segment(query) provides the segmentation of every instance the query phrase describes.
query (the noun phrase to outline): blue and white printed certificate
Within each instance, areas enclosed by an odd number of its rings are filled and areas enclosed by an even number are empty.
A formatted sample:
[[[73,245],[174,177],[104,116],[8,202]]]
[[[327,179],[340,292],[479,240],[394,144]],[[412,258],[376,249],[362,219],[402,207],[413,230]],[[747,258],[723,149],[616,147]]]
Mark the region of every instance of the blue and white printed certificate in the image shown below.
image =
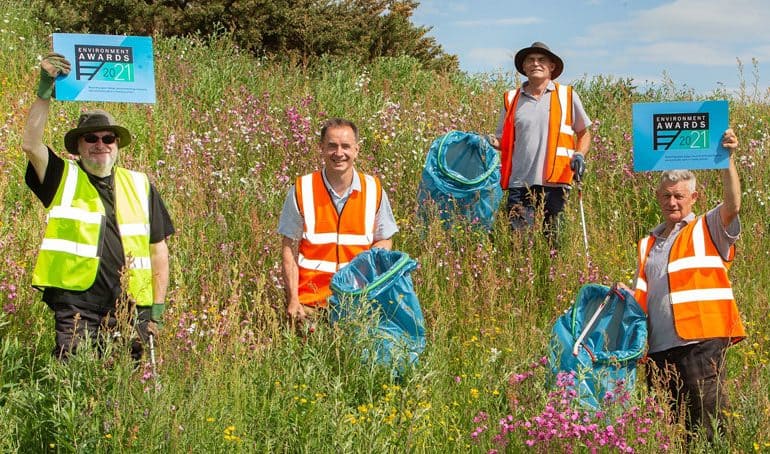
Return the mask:
[[[152,37],[87,34],[75,34],[53,33],[53,50],[64,55],[72,66],[70,75],[57,78],[55,88],[55,96],[58,100],[81,101],[98,101],[144,103],[156,103]]]
[[[713,169],[728,168],[729,153],[721,144],[722,135],[728,127],[728,102],[723,100],[715,101],[645,103],[635,103],[632,107],[634,171],[652,171],[678,169]]]

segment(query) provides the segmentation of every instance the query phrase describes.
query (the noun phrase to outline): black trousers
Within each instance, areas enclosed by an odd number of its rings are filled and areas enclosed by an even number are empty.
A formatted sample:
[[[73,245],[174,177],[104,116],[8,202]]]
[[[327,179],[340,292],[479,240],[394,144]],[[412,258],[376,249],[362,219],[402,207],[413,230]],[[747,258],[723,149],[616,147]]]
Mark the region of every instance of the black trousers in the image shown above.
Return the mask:
[[[702,426],[709,440],[713,440],[715,424],[718,428],[724,418],[722,412],[728,404],[723,388],[725,377],[725,356],[729,341],[725,339],[712,339],[700,343],[677,347],[648,355],[652,361],[647,364],[647,382],[650,387],[662,387],[668,394],[670,406],[676,416],[683,410],[687,410],[685,422],[689,439],[693,431]]]
[[[101,355],[107,337],[115,339],[121,339],[128,342],[132,358],[137,361],[141,359],[148,336],[146,329],[146,321],[137,323],[135,327],[133,321],[129,319],[126,324],[124,332],[120,331],[119,322],[113,309],[106,311],[89,309],[66,303],[57,303],[52,306],[55,321],[56,343],[53,353],[56,358],[66,361],[70,355],[75,354],[80,343],[87,337],[92,341]]]
[[[558,234],[561,215],[568,197],[569,189],[560,187],[537,186],[508,188],[507,208],[511,229],[516,230],[534,226],[537,210],[543,209],[543,227],[545,236],[555,243],[558,239]]]

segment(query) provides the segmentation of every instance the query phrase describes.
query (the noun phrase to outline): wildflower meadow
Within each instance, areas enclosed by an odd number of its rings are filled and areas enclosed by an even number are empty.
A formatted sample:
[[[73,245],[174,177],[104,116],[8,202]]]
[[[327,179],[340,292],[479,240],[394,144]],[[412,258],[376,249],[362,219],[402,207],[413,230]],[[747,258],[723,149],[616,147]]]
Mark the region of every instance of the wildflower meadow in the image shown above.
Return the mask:
[[[410,57],[384,58],[366,66],[330,58],[304,68],[257,58],[241,51],[227,36],[155,39],[156,104],[53,102],[45,142],[62,152],[64,135],[84,108],[106,108],[134,134],[134,143],[120,152],[119,164],[148,174],[165,200],[178,231],[170,240],[171,278],[165,318],[158,344],[156,374],[148,359],[136,366],[119,338],[108,344],[102,356],[87,350],[65,365],[51,357],[54,341],[53,318],[29,279],[43,230],[45,210],[23,182],[27,163],[20,146],[25,116],[35,96],[40,58],[50,50],[51,27],[35,20],[23,2],[0,0],[0,261],[0,452],[672,452],[685,452],[681,422],[641,378],[632,392],[609,393],[600,412],[578,407],[571,385],[577,377],[566,373],[549,383],[546,360],[550,329],[585,283],[631,283],[635,269],[635,242],[660,220],[653,192],[657,174],[632,172],[631,104],[635,102],[727,98],[731,123],[741,142],[736,156],[743,187],[742,234],[730,278],[750,336],[727,353],[729,405],[726,432],[711,445],[696,436],[690,452],[770,452],[770,328],[766,285],[770,280],[770,249],[765,235],[770,225],[770,93],[759,91],[751,62],[737,63],[738,88],[698,95],[685,87],[686,80],[634,88],[632,81],[602,75],[573,81],[594,124],[583,196],[590,256],[585,253],[576,193],[566,207],[562,244],[554,251],[539,232],[511,232],[501,215],[489,235],[458,222],[450,230],[417,217],[417,190],[428,147],[435,138],[453,129],[493,133],[505,88],[519,82],[513,73],[474,75],[433,73]],[[393,245],[419,262],[412,276],[426,321],[427,346],[415,368],[395,380],[387,370],[360,359],[365,346],[342,328],[322,324],[309,336],[289,328],[285,315],[277,224],[285,193],[296,177],[319,168],[318,125],[336,115],[357,122],[362,139],[358,168],[381,177],[400,227]],[[717,203],[722,193],[717,171],[699,171],[699,214]]]

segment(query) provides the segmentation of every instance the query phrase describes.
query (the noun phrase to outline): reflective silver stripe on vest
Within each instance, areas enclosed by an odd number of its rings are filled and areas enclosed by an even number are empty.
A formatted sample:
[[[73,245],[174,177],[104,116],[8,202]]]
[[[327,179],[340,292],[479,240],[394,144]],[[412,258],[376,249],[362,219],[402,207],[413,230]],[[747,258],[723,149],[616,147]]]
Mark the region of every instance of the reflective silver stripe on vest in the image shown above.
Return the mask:
[[[561,105],[560,132],[561,134],[565,134],[570,136],[574,135],[574,131],[571,125],[566,124],[567,113],[567,109],[571,109],[572,105],[568,105],[568,86],[559,84],[557,92],[559,101]],[[570,157],[574,154],[574,150],[563,147],[556,147],[556,155]]]
[[[315,221],[314,199],[312,179],[312,174],[303,176],[301,179],[302,191],[302,202],[304,219],[307,227],[305,232],[314,232],[316,220]]]
[[[90,224],[100,224],[102,221],[102,217],[101,213],[96,213],[69,206],[53,206],[47,215],[48,219],[68,219],[75,220]]]
[[[370,235],[336,234],[338,233],[323,233],[319,234],[313,233],[304,233],[304,238],[314,244],[328,244],[353,245],[368,245],[372,243],[372,236]]]
[[[302,177],[301,181],[302,189],[302,199],[306,231],[302,234],[310,243],[318,245],[323,244],[335,244],[351,246],[364,246],[372,244],[373,240],[373,233],[361,235],[347,234],[337,234],[336,232],[316,233],[315,228],[316,223],[315,214],[314,194],[313,190],[312,179],[313,173]],[[378,195],[376,191],[376,183],[374,177],[365,174],[364,180],[361,181],[362,189],[366,193],[365,210],[365,229],[374,231],[374,223],[377,207],[376,201]]]
[[[694,257],[706,257],[706,249],[704,233],[703,218],[699,216],[693,230],[692,237],[694,252]]]
[[[133,257],[129,260],[127,260],[128,268],[133,269],[151,269],[151,259],[148,257]]]
[[[647,290],[647,285],[646,280],[642,279],[641,277],[637,277],[637,280],[635,286],[636,290],[643,291],[641,292],[646,292]]]
[[[364,228],[368,231],[374,231],[375,229],[374,225],[377,206],[377,198],[376,183],[374,177],[369,175],[365,175],[363,183],[366,196],[365,209],[365,221]],[[369,235],[363,235],[367,241],[363,244],[367,245],[373,243],[373,234]],[[354,244],[352,243],[341,243],[344,244]],[[354,243],[357,245],[362,243]]]
[[[647,257],[647,248],[650,242],[648,237],[643,238],[639,243],[639,258],[640,256],[642,262],[646,263]]]
[[[149,235],[150,229],[148,224],[138,224],[120,224],[119,229],[122,236],[136,236],[140,235],[145,236]]]
[[[145,219],[149,219],[149,194],[145,189],[146,185],[145,184],[146,182],[145,175],[139,172],[129,171],[133,181],[134,186],[142,197],[142,207]]]
[[[560,129],[561,133],[569,135],[573,135],[574,131],[571,125],[567,124],[567,115],[568,109],[571,109],[573,107],[567,102],[569,101],[568,94],[569,86],[559,84],[557,92],[561,108]]]
[[[298,256],[298,266],[302,268],[330,273],[335,273],[337,270],[337,263],[328,261],[321,260],[317,260],[309,259],[300,253]],[[340,268],[348,263],[341,264],[340,263]]]
[[[708,256],[699,256],[697,257],[687,257],[675,260],[669,264],[668,268],[669,272],[673,272],[691,269],[704,268],[723,268],[723,263],[720,257]]]
[[[566,148],[567,147],[557,147],[556,150],[556,154],[557,156],[570,157],[574,154],[574,150]]]
[[[127,170],[133,182],[133,185],[140,197],[141,208],[144,215],[144,219],[149,219],[149,195],[145,188],[145,175],[139,172]],[[128,223],[124,224],[120,224],[119,229],[121,236],[149,236],[150,232],[150,225],[142,223]]]
[[[78,168],[74,161],[67,161],[68,167],[67,177],[64,183],[62,194],[61,206],[66,207],[71,207],[76,189],[78,178]]]
[[[44,238],[41,244],[40,250],[45,250],[69,253],[74,255],[92,258],[97,256],[98,247],[61,239]]]
[[[671,300],[672,304],[678,304],[704,301],[727,300],[734,300],[733,292],[731,288],[718,288],[714,289],[700,289],[680,291],[671,293]]]
[[[647,250],[650,243],[649,237],[645,237],[639,241],[638,246],[639,255],[640,261],[640,266],[634,287],[635,289],[647,293],[647,284],[646,280],[642,277],[645,273],[644,272],[644,267],[646,266],[647,258]]]
[[[521,89],[518,89],[514,90],[510,90],[506,92],[506,94],[508,99],[507,104],[513,108],[514,106],[512,105],[514,98],[515,100],[516,95],[520,90]]]

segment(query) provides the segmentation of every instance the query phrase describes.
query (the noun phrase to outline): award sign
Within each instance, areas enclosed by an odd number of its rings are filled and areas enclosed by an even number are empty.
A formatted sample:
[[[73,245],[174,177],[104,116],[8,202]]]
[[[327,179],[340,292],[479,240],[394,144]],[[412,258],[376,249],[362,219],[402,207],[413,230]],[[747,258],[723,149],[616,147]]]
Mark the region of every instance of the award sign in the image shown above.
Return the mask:
[[[728,127],[728,101],[703,101],[696,102],[636,103],[632,105],[633,129],[634,171],[648,171],[680,169],[712,169],[727,168],[729,153],[721,144],[722,135]]]
[[[65,56],[72,66],[69,76],[56,78],[55,96],[57,100],[155,103],[156,99],[153,60],[152,38],[148,37],[84,34],[71,34],[53,33],[53,50]]]

